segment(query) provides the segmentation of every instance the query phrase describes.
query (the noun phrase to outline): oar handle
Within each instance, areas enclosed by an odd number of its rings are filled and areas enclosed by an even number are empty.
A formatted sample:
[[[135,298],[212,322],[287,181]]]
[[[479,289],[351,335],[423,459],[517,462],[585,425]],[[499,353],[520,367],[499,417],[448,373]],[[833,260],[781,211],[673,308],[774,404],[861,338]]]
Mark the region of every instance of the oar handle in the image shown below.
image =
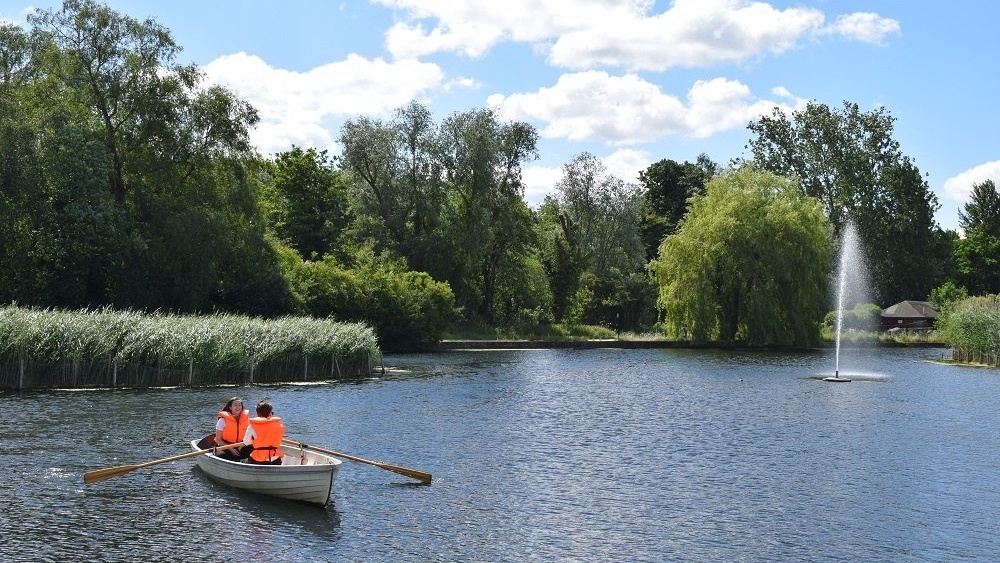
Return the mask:
[[[290,446],[314,450],[323,453],[357,462],[371,465],[395,472],[420,481],[425,484],[430,484],[432,480],[432,474],[413,469],[370,460],[324,448],[308,445],[289,439],[283,439],[282,442]]]

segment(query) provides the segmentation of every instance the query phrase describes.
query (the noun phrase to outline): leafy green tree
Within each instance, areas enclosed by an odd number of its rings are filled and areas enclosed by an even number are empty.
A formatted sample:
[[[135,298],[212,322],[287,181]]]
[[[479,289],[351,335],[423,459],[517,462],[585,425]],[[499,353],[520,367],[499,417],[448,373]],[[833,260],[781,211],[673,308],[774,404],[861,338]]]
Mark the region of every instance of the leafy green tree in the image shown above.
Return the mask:
[[[344,170],[354,178],[353,193],[358,204],[355,230],[363,239],[374,241],[376,253],[385,249],[405,258],[410,269],[428,272],[434,279],[448,281],[465,313],[479,315],[491,322],[495,320],[494,310],[501,305],[509,309],[507,284],[520,285],[525,263],[530,260],[532,247],[531,214],[523,201],[522,164],[536,156],[537,132],[530,126],[521,122],[501,123],[492,110],[475,110],[453,114],[437,126],[424,106],[414,103],[399,109],[391,123],[364,117],[347,121],[341,131]]]
[[[36,274],[34,279],[40,300],[36,304],[71,308],[77,308],[112,302],[117,294],[122,277],[121,269],[136,248],[132,236],[132,224],[126,212],[117,206],[106,189],[106,175],[109,163],[104,156],[100,138],[91,130],[73,123],[64,123],[52,128],[44,137],[45,144],[41,158],[44,174],[43,188],[46,198],[45,204],[35,207],[39,230],[33,235],[33,245],[27,256],[33,263]]]
[[[493,110],[472,110],[451,115],[443,122],[440,131],[443,167],[449,190],[446,236],[455,243],[455,252],[448,257],[453,273],[446,278],[455,290],[461,304],[470,308],[489,322],[495,322],[499,296],[505,293],[501,287],[504,283],[516,285],[524,271],[521,267],[530,256],[532,245],[531,214],[523,200],[524,188],[521,176],[522,165],[537,157],[537,133],[533,127],[521,122],[501,123]]]
[[[270,211],[268,220],[279,237],[286,241],[305,258],[319,257],[339,249],[349,221],[346,181],[342,178],[342,174],[333,168],[333,164],[325,151],[318,151],[313,148],[305,149],[293,146],[291,150],[279,153],[275,156],[273,170],[273,182],[270,188]]]
[[[150,139],[151,129],[145,121],[151,106],[160,107],[161,100],[170,98],[168,82],[175,77],[190,83],[195,75],[189,70],[178,73],[172,62],[179,50],[167,30],[152,20],[141,22],[115,12],[108,7],[89,0],[65,0],[60,9],[37,11],[29,16],[29,22],[45,34],[52,47],[48,52],[46,70],[57,80],[53,94],[66,97],[88,110],[102,130],[104,144],[112,165],[107,181],[110,192],[119,204],[124,203],[129,189],[126,180],[129,153]]]
[[[258,120],[255,109],[221,86],[202,87],[198,68],[174,64],[178,48],[167,30],[149,19],[142,23],[89,0],[66,0],[59,9],[38,11],[28,18],[33,27],[25,42],[6,29],[0,35],[0,87],[12,93],[0,102],[22,124],[0,136],[28,143],[8,160],[10,175],[29,198],[22,198],[13,224],[32,235],[25,262],[31,266],[32,278],[21,277],[17,295],[43,305],[110,304],[146,309],[197,311],[217,309],[276,314],[289,302],[281,284],[275,256],[266,243],[250,170],[255,160],[248,131]]]
[[[40,162],[37,128],[31,124],[24,106],[28,97],[25,85],[35,78],[31,69],[32,51],[28,36],[17,25],[0,23],[0,261],[4,266],[0,271],[0,303],[21,299],[24,303],[32,302],[31,288],[35,285],[32,280],[36,272],[30,260],[34,234],[40,230],[39,221],[42,217],[38,210],[46,202],[41,189],[42,168]]]
[[[658,304],[667,334],[676,337],[688,337],[697,342],[712,340],[731,342],[740,341],[752,346],[784,345],[807,346],[815,343],[819,336],[818,328],[828,299],[828,273],[833,250],[828,224],[819,201],[803,194],[797,182],[749,167],[743,167],[717,177],[707,184],[705,194],[693,197],[689,211],[676,233],[667,237],[661,245],[658,259],[650,265],[660,286]]]
[[[582,289],[594,298],[584,308],[580,321],[611,325],[619,324],[621,311],[632,297],[616,292],[616,288],[628,287],[624,280],[645,267],[645,250],[639,231],[644,205],[641,188],[634,184],[627,184],[608,172],[600,160],[588,153],[581,153],[564,166],[563,178],[556,184],[556,194],[545,203],[543,217],[548,219],[549,270],[556,302],[557,319],[568,313],[574,298],[580,311],[580,299],[577,293]],[[592,283],[582,284],[583,275],[591,273]]]
[[[940,331],[946,334],[949,321],[949,317],[956,307],[968,297],[968,293],[965,287],[957,285],[950,281],[932,290],[927,300],[937,309],[939,314],[935,322],[935,327]]]
[[[932,217],[940,204],[911,159],[902,154],[899,143],[892,137],[894,119],[883,107],[866,113],[860,111],[857,104],[845,102],[839,110],[814,102],[788,116],[778,110],[749,124],[748,129],[757,136],[748,143],[754,165],[779,175],[797,178],[805,194],[820,200],[838,238],[849,218],[857,226],[871,272],[875,300],[884,304],[925,295],[946,277],[950,246]]]
[[[353,194],[358,204],[357,229],[361,237],[376,242],[376,252],[386,249],[406,258],[411,269],[428,270],[428,255],[433,252],[434,234],[439,225],[446,196],[437,137],[437,129],[427,107],[412,103],[397,110],[393,119],[387,122],[364,116],[349,120],[341,128],[340,140],[343,146],[342,166],[353,178]]]
[[[955,243],[955,252],[958,265],[958,279],[973,295],[994,294],[1000,293],[1000,193],[992,179],[973,185],[970,199],[959,213],[960,225],[966,236]]]
[[[682,164],[672,160],[664,159],[652,164],[646,170],[639,172],[639,181],[645,190],[646,210],[640,228],[645,245],[647,261],[653,259],[664,237],[674,232],[688,208],[688,201],[692,196],[702,193],[706,182],[717,173],[718,167],[707,155],[701,154],[695,163],[686,162]]]
[[[628,184],[608,173],[600,160],[588,153],[582,153],[564,166],[564,176],[556,185],[561,233],[569,244],[576,261],[599,277],[608,277],[641,269],[644,264],[644,250],[638,229],[643,208],[640,187],[633,184]]]
[[[558,200],[551,196],[546,196],[539,208],[536,229],[541,258],[547,276],[552,297],[552,310],[553,320],[562,320],[568,315],[573,297],[579,287],[584,265],[578,260],[564,233]]]

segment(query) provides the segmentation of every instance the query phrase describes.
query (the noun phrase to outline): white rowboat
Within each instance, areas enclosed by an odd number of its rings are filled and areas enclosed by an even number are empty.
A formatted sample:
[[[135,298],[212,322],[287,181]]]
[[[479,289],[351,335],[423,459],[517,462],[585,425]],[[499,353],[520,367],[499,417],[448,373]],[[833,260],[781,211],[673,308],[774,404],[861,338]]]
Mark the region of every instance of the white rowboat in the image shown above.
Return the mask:
[[[341,461],[324,453],[284,445],[282,448],[284,456],[282,465],[261,465],[235,462],[209,454],[199,455],[196,459],[198,467],[215,481],[237,488],[277,497],[316,504],[323,506],[327,504]],[[194,451],[200,451],[197,440],[191,440],[191,446]]]

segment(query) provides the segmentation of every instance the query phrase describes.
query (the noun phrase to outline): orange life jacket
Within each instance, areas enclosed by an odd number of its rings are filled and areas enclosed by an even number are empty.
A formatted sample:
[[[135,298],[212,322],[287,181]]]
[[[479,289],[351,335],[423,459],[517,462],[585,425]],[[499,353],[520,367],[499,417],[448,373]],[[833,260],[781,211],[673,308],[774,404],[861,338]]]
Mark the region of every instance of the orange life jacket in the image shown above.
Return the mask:
[[[235,443],[241,441],[249,423],[249,411],[244,409],[237,419],[230,411],[220,411],[217,416],[225,421],[225,425],[222,431],[222,439],[227,443]]]
[[[251,458],[259,462],[268,462],[283,457],[283,453],[280,446],[285,430],[280,417],[274,415],[267,417],[256,417],[250,418],[250,423],[253,428],[255,436],[252,441],[253,449],[250,454]]]

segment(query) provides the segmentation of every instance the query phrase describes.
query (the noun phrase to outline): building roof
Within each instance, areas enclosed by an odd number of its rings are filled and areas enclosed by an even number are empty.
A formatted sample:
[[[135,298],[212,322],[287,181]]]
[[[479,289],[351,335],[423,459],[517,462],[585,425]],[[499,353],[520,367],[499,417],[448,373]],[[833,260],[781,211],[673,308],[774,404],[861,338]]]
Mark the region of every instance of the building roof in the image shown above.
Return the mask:
[[[921,301],[905,300],[882,310],[881,317],[896,318],[923,318],[934,319],[938,316],[938,312],[929,302]]]

